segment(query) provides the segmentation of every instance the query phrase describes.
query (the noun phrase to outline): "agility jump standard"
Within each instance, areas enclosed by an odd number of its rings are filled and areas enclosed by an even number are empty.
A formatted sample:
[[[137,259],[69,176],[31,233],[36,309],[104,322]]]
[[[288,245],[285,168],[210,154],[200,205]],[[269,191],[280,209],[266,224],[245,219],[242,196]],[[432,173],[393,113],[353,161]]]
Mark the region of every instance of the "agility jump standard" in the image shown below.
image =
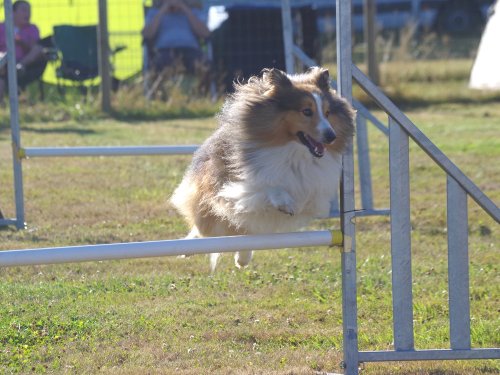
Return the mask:
[[[47,264],[122,259],[184,255],[190,255],[217,252],[229,252],[245,250],[261,250],[321,246],[342,246],[343,238],[341,231],[336,230],[332,231],[315,231],[258,235],[201,238],[197,239],[187,239],[124,243],[120,243],[63,247],[0,251],[0,266],[13,266]]]

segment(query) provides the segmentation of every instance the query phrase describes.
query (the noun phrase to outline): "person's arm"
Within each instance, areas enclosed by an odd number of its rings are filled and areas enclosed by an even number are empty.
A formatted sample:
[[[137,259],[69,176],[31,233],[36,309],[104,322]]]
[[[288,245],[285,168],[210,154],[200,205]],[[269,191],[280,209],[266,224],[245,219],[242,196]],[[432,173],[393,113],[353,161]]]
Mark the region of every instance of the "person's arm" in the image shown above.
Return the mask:
[[[164,1],[158,11],[149,22],[148,21],[142,31],[142,35],[144,39],[153,39],[157,32],[163,16],[168,13],[169,5],[168,1]]]
[[[38,42],[40,39],[40,35],[38,27],[36,25],[32,24],[24,36],[24,38],[20,40],[20,44],[22,45],[25,50],[26,54],[18,63],[21,67],[27,66],[44,58],[43,48]]]
[[[29,52],[32,46],[32,43],[29,41],[23,39],[19,36],[16,35],[15,38],[15,44],[20,46],[25,52]]]
[[[31,24],[23,36],[23,34],[15,34],[15,43],[23,48],[25,53],[29,53],[36,44],[40,38],[40,34],[38,28],[35,24]]]
[[[196,36],[200,38],[206,38],[210,35],[210,31],[203,21],[199,19],[185,3],[183,0],[165,0],[164,1],[158,11],[153,17],[149,23],[148,21],[142,32],[143,38],[148,39],[154,38],[160,25],[162,17],[169,12],[181,11],[187,17],[191,27]]]
[[[204,39],[210,37],[210,32],[208,28],[205,23],[196,16],[191,9],[184,1],[180,0],[171,0],[170,3],[175,7],[179,9],[185,14],[189,21],[191,27],[196,36]]]

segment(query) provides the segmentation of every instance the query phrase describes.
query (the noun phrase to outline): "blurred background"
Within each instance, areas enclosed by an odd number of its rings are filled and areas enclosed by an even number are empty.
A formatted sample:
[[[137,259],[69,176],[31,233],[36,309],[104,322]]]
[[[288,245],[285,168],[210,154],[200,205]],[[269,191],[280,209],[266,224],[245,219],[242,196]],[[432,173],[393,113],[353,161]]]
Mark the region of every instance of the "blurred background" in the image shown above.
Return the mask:
[[[417,100],[411,97],[411,88],[402,96],[398,85],[403,82],[450,80],[463,83],[460,87],[465,88],[486,22],[495,0],[353,0],[353,60],[363,69],[368,71],[371,77],[389,92],[397,93],[402,103]],[[233,80],[244,80],[267,67],[285,68],[281,5],[281,0],[267,0],[249,1],[241,0],[225,1],[207,0],[190,2],[206,11],[211,37],[202,45],[212,62],[213,70],[211,100],[216,100],[231,89]],[[147,101],[157,99],[171,104],[175,98],[192,102],[194,97],[204,96],[193,90],[192,78],[183,77],[183,81],[167,79],[162,83],[164,95],[145,95],[147,89],[145,62],[147,53],[141,33],[145,20],[145,15],[152,2],[136,0],[107,0],[107,23],[113,84],[113,100],[117,109],[122,101],[129,110],[131,100],[135,106],[146,96]],[[314,62],[331,68],[334,76],[336,55],[335,36],[335,0],[290,0],[292,11],[293,41]],[[42,37],[53,38],[55,28],[65,25],[98,27],[100,1],[78,0],[31,0],[32,22],[38,26]],[[81,100],[80,92],[85,92],[87,103],[99,95],[99,75],[97,71],[90,79],[76,82],[62,78],[58,71],[63,55],[58,50],[55,57],[49,63],[43,75],[44,101],[59,101],[63,92],[66,101],[76,92],[75,101]],[[39,86],[28,87],[25,100],[31,104],[40,101]],[[97,63],[97,40],[95,46],[89,49],[88,56]],[[80,55],[85,54],[78,40],[73,43]],[[299,72],[305,66],[296,59],[296,68]],[[134,93],[133,99],[123,97]],[[416,63],[408,66],[408,60]]]

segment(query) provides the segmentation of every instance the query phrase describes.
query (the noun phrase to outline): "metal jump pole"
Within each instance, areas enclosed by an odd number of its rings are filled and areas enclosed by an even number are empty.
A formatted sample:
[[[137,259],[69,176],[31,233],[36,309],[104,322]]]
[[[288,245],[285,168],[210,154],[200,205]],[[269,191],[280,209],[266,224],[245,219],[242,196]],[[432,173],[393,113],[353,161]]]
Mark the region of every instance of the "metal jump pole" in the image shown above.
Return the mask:
[[[19,250],[0,251],[0,266],[13,266],[47,264],[122,259],[199,254],[216,252],[229,252],[245,250],[257,250],[323,246],[340,246],[342,242],[342,233],[336,229],[335,231],[316,231],[270,234],[260,235],[237,236],[155,241],[128,243],[120,243],[78,246],[46,248]]]
[[[8,224],[13,222],[18,229],[24,228],[25,224],[24,215],[23,186],[22,163],[18,151],[21,147],[21,141],[19,121],[18,89],[17,80],[15,51],[12,0],[6,0],[4,3],[4,8],[6,32],[7,56],[7,67],[9,87],[10,120],[13,155],[14,184],[15,196],[16,218],[13,220],[6,220]]]
[[[86,156],[127,156],[150,155],[186,155],[193,154],[199,146],[195,145],[161,145],[157,146],[107,146],[85,147],[33,147],[23,148],[18,151],[21,158],[44,157],[63,157]]]
[[[354,165],[353,152],[353,142],[350,142],[342,158],[343,166],[340,201],[341,229],[344,235],[343,249],[341,258],[342,268],[342,297],[343,329],[344,360],[343,365],[346,374],[358,374],[358,343],[357,310],[356,269],[355,217]],[[352,104],[352,63],[351,18],[351,0],[336,0],[336,10],[337,18],[336,27],[337,49],[337,73],[339,94]]]

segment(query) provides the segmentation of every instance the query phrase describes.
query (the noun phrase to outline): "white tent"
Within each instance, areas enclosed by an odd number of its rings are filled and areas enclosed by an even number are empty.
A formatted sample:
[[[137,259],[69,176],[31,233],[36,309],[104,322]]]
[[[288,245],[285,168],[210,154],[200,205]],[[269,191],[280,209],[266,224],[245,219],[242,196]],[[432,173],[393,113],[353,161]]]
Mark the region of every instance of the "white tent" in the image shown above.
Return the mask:
[[[493,12],[488,21],[482,36],[476,58],[471,73],[469,87],[475,89],[500,90],[500,5],[500,1],[497,1],[493,8]]]

